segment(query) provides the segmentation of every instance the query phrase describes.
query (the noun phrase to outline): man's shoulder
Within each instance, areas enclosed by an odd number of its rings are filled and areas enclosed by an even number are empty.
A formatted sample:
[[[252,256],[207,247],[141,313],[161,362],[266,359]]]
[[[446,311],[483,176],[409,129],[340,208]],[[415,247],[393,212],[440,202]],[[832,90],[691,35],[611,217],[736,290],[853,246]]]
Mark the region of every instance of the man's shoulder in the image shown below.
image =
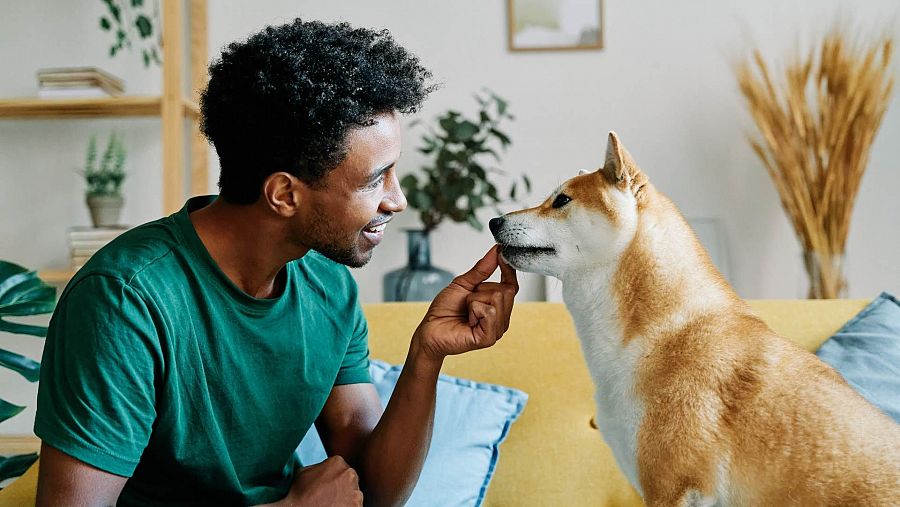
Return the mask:
[[[96,276],[117,280],[124,285],[131,285],[135,278],[145,271],[167,267],[167,257],[182,244],[182,238],[171,216],[146,223],[124,232],[91,256],[87,263],[75,274],[69,285],[74,286],[84,279]]]

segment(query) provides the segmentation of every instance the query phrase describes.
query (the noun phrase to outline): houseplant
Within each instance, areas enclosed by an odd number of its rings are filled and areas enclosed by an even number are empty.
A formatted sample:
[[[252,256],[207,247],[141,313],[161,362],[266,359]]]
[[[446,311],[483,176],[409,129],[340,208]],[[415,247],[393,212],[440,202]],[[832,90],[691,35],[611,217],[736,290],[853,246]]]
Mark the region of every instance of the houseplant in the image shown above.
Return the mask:
[[[112,132],[98,166],[97,161],[97,153],[96,138],[92,137],[88,146],[85,167],[83,171],[87,186],[86,191],[86,198],[94,227],[101,227],[117,225],[124,199],[121,194],[121,185],[125,177],[123,167],[126,156],[126,152],[120,136]]]
[[[27,316],[44,314],[52,312],[55,305],[55,288],[44,283],[36,273],[18,265],[0,260],[0,332],[5,332],[44,337],[47,331],[47,327],[12,322],[4,319],[10,316]],[[30,382],[38,382],[40,364],[24,356],[0,348],[0,365],[17,373]],[[37,454],[0,457],[0,481],[21,475],[37,458]],[[25,408],[0,399],[0,423],[20,413]]]
[[[99,22],[101,30],[115,34],[115,39],[110,48],[109,55],[113,57],[124,48],[132,49],[134,44],[140,44],[143,61],[146,68],[152,63],[161,64],[160,50],[161,44],[161,32],[157,27],[154,31],[154,25],[159,28],[160,22],[159,0],[152,0],[152,10],[149,2],[142,0],[101,0],[106,7],[108,12],[101,17]]]
[[[803,262],[810,280],[808,298],[837,298],[845,295],[847,286],[844,274],[844,254],[854,202],[866,167],[870,148],[890,100],[893,84],[892,37],[873,39],[867,44],[855,43],[860,39],[836,27],[826,35],[816,49],[805,56],[793,60],[785,68],[783,81],[775,80],[759,51],[754,51],[752,60],[745,61],[738,67],[738,82],[762,139],[751,139],[752,147],[762,161],[774,183],[803,249]]]
[[[429,163],[422,168],[421,174],[407,174],[400,182],[411,208],[418,210],[423,229],[407,231],[409,262],[406,267],[393,271],[385,276],[384,297],[386,301],[430,299],[452,279],[452,273],[431,266],[429,234],[445,220],[467,223],[480,232],[484,227],[476,213],[485,206],[493,206],[498,214],[502,214],[497,205],[503,201],[494,180],[494,175],[506,175],[492,164],[501,161],[500,153],[512,143],[500,127],[504,120],[513,120],[505,100],[491,91],[474,95],[479,107],[477,118],[470,118],[455,110],[450,110],[441,115],[422,137],[423,145],[418,150],[429,157]],[[520,179],[514,179],[509,190],[509,198],[515,200],[521,183],[529,193],[532,182],[523,174]]]

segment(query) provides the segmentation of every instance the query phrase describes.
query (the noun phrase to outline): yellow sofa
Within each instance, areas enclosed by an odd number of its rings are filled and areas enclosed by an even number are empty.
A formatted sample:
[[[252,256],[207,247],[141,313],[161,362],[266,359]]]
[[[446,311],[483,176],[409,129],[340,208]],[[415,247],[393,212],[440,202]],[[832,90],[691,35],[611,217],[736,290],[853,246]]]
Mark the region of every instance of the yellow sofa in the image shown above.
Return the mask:
[[[593,386],[586,369],[571,319],[563,305],[552,303],[519,303],[515,308],[508,333],[495,347],[447,359],[444,370],[447,374],[516,387],[528,393],[530,398],[521,418],[512,426],[507,439],[501,446],[499,462],[485,502],[488,507],[531,506],[618,506],[641,505],[641,499],[618,470],[610,451],[591,422],[593,411]],[[863,300],[841,300],[821,301],[791,300],[787,301],[750,301],[753,308],[776,331],[812,351],[868,303]],[[404,360],[410,336],[428,307],[423,303],[387,303],[366,305],[365,311],[369,321],[372,356],[394,363]],[[0,493],[0,506],[33,506],[36,475],[35,466],[28,473]]]

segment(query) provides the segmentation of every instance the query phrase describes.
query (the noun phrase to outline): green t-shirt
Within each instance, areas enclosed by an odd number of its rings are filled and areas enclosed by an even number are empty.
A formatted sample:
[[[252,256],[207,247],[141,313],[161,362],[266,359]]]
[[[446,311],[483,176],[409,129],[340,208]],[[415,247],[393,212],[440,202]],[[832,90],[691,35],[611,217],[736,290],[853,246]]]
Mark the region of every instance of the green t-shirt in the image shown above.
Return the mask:
[[[297,462],[293,452],[320,412],[334,385],[370,382],[366,322],[358,302],[356,285],[346,268],[312,251],[286,266],[286,286],[280,297],[259,300],[243,292],[217,267],[194,230],[187,213],[208,204],[213,198],[192,198],[180,212],[126,232],[95,255],[65,288],[50,324],[44,351],[34,432],[47,444],[99,469],[128,478],[118,505],[249,504],[276,501],[286,495]]]

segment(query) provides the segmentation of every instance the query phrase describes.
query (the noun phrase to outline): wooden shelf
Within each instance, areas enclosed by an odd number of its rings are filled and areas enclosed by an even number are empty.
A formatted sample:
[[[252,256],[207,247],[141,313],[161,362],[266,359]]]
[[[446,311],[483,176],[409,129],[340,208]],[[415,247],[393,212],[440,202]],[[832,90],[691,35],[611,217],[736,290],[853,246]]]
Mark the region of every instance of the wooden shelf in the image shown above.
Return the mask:
[[[0,100],[0,118],[14,119],[43,118],[86,118],[111,117],[160,116],[162,99],[158,96],[121,96],[123,97],[93,98],[53,99],[41,98],[26,98],[4,99]]]
[[[0,437],[0,455],[6,456],[30,453],[39,451],[41,444],[41,440],[35,436],[23,435],[5,435]]]
[[[192,101],[185,99],[183,102],[183,111],[184,115],[195,119],[199,120],[200,116],[200,109],[198,104]]]
[[[51,284],[65,284],[75,275],[75,271],[71,270],[59,269],[53,270],[49,269],[39,271],[38,274],[39,278],[45,282]]]

